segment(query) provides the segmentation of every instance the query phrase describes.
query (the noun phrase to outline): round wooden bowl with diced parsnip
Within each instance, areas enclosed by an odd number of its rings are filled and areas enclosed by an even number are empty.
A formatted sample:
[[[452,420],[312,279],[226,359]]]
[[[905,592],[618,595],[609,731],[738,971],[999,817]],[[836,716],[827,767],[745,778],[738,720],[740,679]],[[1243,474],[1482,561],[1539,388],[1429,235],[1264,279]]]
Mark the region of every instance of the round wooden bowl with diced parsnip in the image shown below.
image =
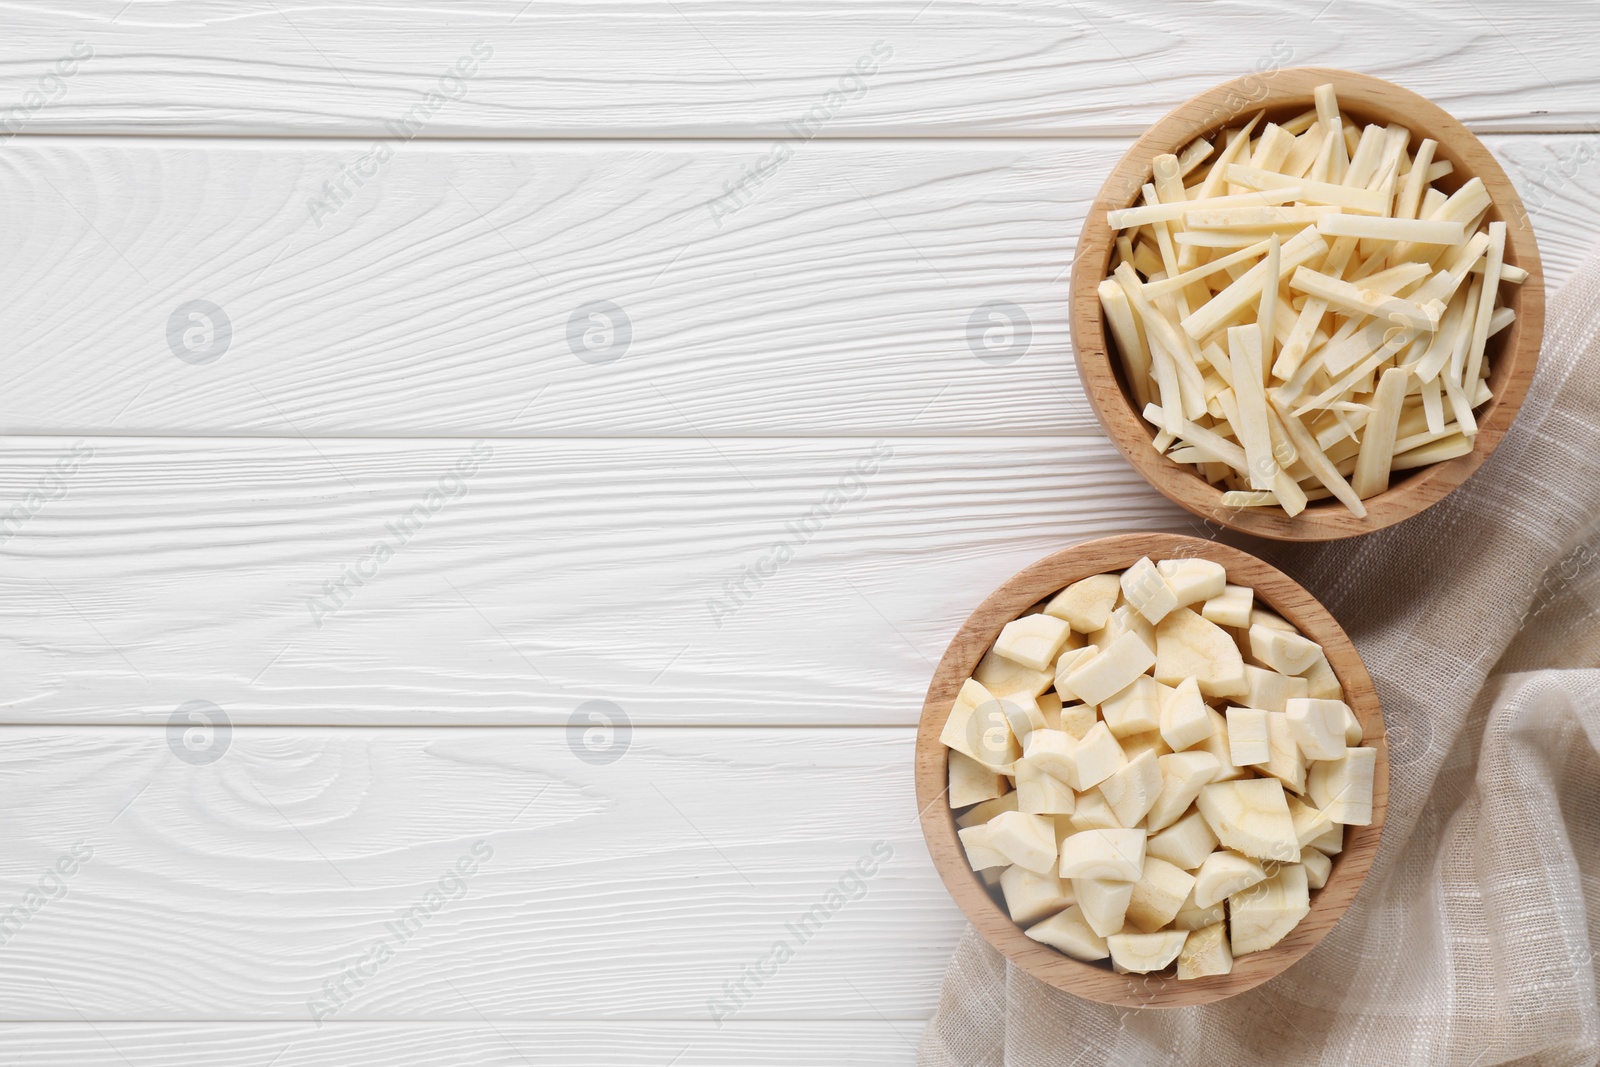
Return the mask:
[[[1005,582],[966,620],[944,653],[927,692],[915,745],[915,786],[923,832],[938,874],[967,919],[990,946],[1035,978],[1060,990],[1094,1001],[1135,1008],[1188,1006],[1219,1001],[1261,984],[1296,963],[1330,932],[1360,889],[1379,846],[1388,794],[1388,756],[1383,718],[1373,684],[1355,648],[1331,614],[1301,586],[1278,569],[1238,549],[1194,537],[1153,533],[1120,535],[1086,542],[1044,558]],[[1360,745],[1374,749],[1370,821],[1342,827],[1342,849],[1334,854],[1323,885],[1309,894],[1309,911],[1271,947],[1234,956],[1229,973],[1182,979],[1170,973],[1118,973],[1107,960],[1084,962],[1030,937],[1008,911],[1005,897],[976,872],[959,835],[957,818],[973,808],[952,809],[949,790],[952,752],[941,739],[959,696],[1008,623],[1039,611],[1062,590],[1088,577],[1127,570],[1144,556],[1152,560],[1208,560],[1225,568],[1227,582],[1253,589],[1254,605],[1268,609],[1321,647],[1346,704],[1360,725]]]
[[[1431,506],[1468,478],[1481,465],[1507,432],[1529,388],[1539,353],[1544,319],[1543,277],[1531,222],[1512,184],[1486,147],[1462,124],[1426,98],[1381,79],[1337,69],[1295,68],[1252,75],[1220,85],[1182,104],[1143,135],[1115,167],[1089,211],[1076,251],[1071,283],[1071,329],[1077,364],[1088,397],[1105,431],[1134,466],[1161,493],[1195,514],[1241,532],[1279,540],[1298,541],[1329,540],[1359,535],[1399,522]],[[1168,434],[1176,425],[1184,404],[1174,399],[1170,407],[1157,395],[1161,389],[1148,376],[1144,388],[1138,388],[1102,302],[1101,283],[1111,277],[1125,250],[1131,247],[1148,271],[1169,265],[1183,274],[1194,261],[1182,247],[1173,251],[1171,261],[1156,252],[1161,240],[1175,243],[1177,223],[1160,236],[1152,233],[1157,228],[1146,223],[1141,231],[1113,227],[1113,219],[1125,223],[1131,216],[1114,214],[1125,209],[1150,205],[1152,192],[1157,203],[1174,203],[1172,163],[1163,161],[1168,196],[1155,192],[1155,164],[1169,155],[1177,157],[1180,169],[1192,166],[1197,175],[1210,163],[1194,157],[1223,131],[1238,129],[1260,114],[1254,133],[1258,135],[1270,124],[1282,124],[1280,130],[1306,132],[1306,116],[1317,109],[1317,87],[1331,86],[1345,127],[1398,127],[1410,132],[1400,161],[1394,161],[1392,195],[1384,210],[1399,218],[1428,220],[1427,198],[1404,215],[1405,174],[1401,170],[1430,141],[1432,163],[1428,172],[1417,171],[1442,195],[1453,194],[1475,178],[1480,179],[1490,204],[1466,229],[1467,236],[1504,223],[1502,284],[1498,285],[1499,316],[1515,315],[1506,326],[1502,317],[1486,340],[1476,339],[1486,373],[1468,385],[1466,372],[1458,372],[1456,400],[1450,399],[1437,384],[1424,385],[1414,374],[1406,392],[1418,394],[1431,389],[1429,421],[1423,434],[1384,438],[1381,431],[1373,435],[1374,442],[1387,439],[1394,445],[1410,441],[1415,449],[1407,455],[1393,452],[1380,460],[1381,445],[1374,443],[1372,460],[1365,471],[1353,468],[1348,455],[1354,448],[1355,434],[1346,435],[1346,444],[1340,444],[1331,422],[1308,431],[1328,452],[1331,467],[1340,465],[1331,458],[1344,453],[1344,476],[1360,482],[1356,493],[1347,484],[1339,488],[1360,507],[1353,508],[1329,495],[1328,482],[1302,461],[1294,470],[1305,477],[1310,497],[1293,516],[1276,502],[1264,506],[1240,506],[1247,496],[1260,505],[1279,468],[1264,458],[1269,453],[1265,444],[1259,445],[1247,469],[1235,469],[1234,489],[1255,491],[1223,495],[1228,487],[1223,463],[1214,462],[1219,454],[1194,448],[1179,432],[1171,448]],[[1374,385],[1371,393],[1337,395],[1338,414],[1319,410],[1308,417],[1330,420],[1374,419],[1380,387]],[[1222,312],[1205,318],[1211,341],[1219,350],[1231,346],[1234,334],[1223,332],[1228,323],[1259,323],[1259,312],[1253,307],[1243,315]],[[1293,463],[1305,455],[1305,434],[1289,443],[1303,446],[1297,449],[1283,446],[1291,428],[1280,420],[1271,441],[1273,451]],[[1358,332],[1379,346],[1398,333],[1378,319],[1368,319]],[[1282,297],[1289,301],[1288,313],[1309,297],[1290,288],[1290,271],[1282,273]],[[1188,285],[1182,295],[1186,302],[1220,294],[1203,283]],[[1348,165],[1355,159],[1348,147],[1358,139],[1350,134],[1342,149],[1330,143],[1325,147]],[[1266,186],[1258,174],[1255,188],[1221,180],[1222,191],[1260,193]],[[1406,349],[1371,373],[1363,384],[1374,383],[1378,374],[1409,359]],[[1451,417],[1455,403],[1468,408],[1476,433],[1459,433],[1469,423]],[[1302,385],[1282,411],[1301,410],[1294,407],[1317,389]],[[1347,262],[1354,268],[1372,245],[1365,237]],[[1147,322],[1135,311],[1129,321],[1137,321],[1140,341],[1132,347],[1143,348]],[[1166,420],[1160,430],[1144,417],[1153,400],[1157,418]],[[1324,212],[1372,213],[1367,207],[1322,208]],[[1290,230],[1279,228],[1283,257],[1288,259]],[[1130,241],[1119,251],[1118,236],[1140,233],[1140,246]],[[1435,373],[1432,382],[1443,382],[1460,362],[1459,357],[1446,370]],[[1482,253],[1470,273],[1482,277],[1488,256]],[[1257,160],[1237,163],[1251,148],[1247,142],[1232,162],[1243,167]],[[1230,266],[1228,275],[1211,275],[1224,285],[1240,269]],[[1320,220],[1308,228],[1319,234],[1334,225]],[[1190,344],[1182,334],[1163,333],[1178,345]],[[1220,158],[1226,147],[1214,143],[1208,157]],[[1316,343],[1297,369],[1317,358]],[[1330,374],[1315,383],[1340,385],[1336,375]],[[1278,174],[1272,175],[1276,189],[1288,183]],[[1406,386],[1396,374],[1393,396]],[[1152,349],[1139,356],[1147,362],[1158,357]],[[1269,377],[1266,393],[1272,394],[1274,384],[1287,385]],[[1402,402],[1414,408],[1424,406],[1408,396]],[[1197,399],[1187,413],[1192,417],[1199,411]],[[1293,200],[1303,211],[1311,200]],[[1471,320],[1472,312],[1463,310],[1458,319]],[[1341,360],[1351,349],[1327,357]],[[1384,319],[1394,322],[1391,309],[1385,309]],[[1182,239],[1198,242],[1202,237],[1190,234]],[[1287,322],[1283,308],[1274,320]],[[1200,391],[1208,393],[1217,386],[1214,381]],[[1217,397],[1205,401],[1215,411]],[[1440,267],[1448,264],[1449,254],[1442,255]],[[1319,176],[1329,178],[1333,172],[1325,168]],[[1279,198],[1271,202],[1288,205],[1289,199]],[[1273,354],[1281,359],[1287,344]],[[1199,460],[1211,460],[1208,468],[1198,465]],[[1275,473],[1253,474],[1260,467]],[[1201,254],[1217,257],[1222,252],[1210,251]],[[1431,356],[1422,359],[1418,366],[1428,365]],[[1292,148],[1287,157],[1291,163],[1296,159]],[[1307,269],[1319,269],[1320,258]],[[1390,247],[1401,248],[1406,243],[1397,241]],[[1417,283],[1419,292],[1431,282]],[[1348,216],[1333,223],[1351,223]],[[1375,178],[1372,183],[1382,189],[1382,181]],[[1199,424],[1213,421],[1200,415]],[[1264,373],[1274,367],[1268,359]],[[1187,309],[1200,313],[1205,306]],[[1318,159],[1310,173],[1323,164]],[[1173,311],[1174,322],[1183,313]],[[1471,321],[1463,329],[1470,335]],[[1314,136],[1322,125],[1309,130]],[[1263,334],[1264,343],[1274,344]]]

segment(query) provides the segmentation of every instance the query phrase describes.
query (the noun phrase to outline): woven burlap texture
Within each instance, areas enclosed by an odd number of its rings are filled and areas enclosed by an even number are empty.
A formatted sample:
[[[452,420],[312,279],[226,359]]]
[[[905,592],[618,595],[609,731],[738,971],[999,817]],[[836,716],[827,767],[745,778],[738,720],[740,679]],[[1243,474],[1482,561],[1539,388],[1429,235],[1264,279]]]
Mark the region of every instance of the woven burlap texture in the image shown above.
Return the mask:
[[[1325,940],[1293,968],[1261,986],[1214,1006],[1136,1011],[1091,1003],[1047,987],[1013,967],[968,929],[948,970],[936,1014],[924,1032],[919,1062],[927,1067],[1152,1065],[1571,1065],[1600,1063],[1596,954],[1600,945],[1600,499],[1600,265],[1590,261],[1552,300],[1541,361],[1528,401],[1501,447],[1464,486],[1419,517],[1367,537],[1312,547],[1240,542],[1305,583],[1348,629],[1377,684],[1391,744],[1391,798],[1379,855],[1355,903]]]

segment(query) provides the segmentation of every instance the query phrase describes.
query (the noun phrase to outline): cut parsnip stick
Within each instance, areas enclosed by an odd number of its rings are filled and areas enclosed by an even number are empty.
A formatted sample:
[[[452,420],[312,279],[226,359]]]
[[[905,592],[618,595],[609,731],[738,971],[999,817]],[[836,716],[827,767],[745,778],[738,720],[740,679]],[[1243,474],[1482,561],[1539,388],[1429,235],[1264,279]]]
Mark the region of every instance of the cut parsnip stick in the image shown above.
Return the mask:
[[[1235,427],[1245,454],[1248,481],[1252,489],[1265,491],[1272,489],[1279,467],[1273,453],[1270,430],[1267,423],[1267,405],[1262,370],[1261,334],[1258,328],[1245,326],[1228,329],[1228,343],[1239,413]]]
[[[1429,185],[1427,174],[1432,162],[1438,143],[1432,139],[1424,139],[1419,146],[1403,185],[1396,207],[1395,214],[1398,219],[1413,219],[1417,218],[1423,192]]]
[[[1497,221],[1489,224],[1489,244],[1474,323],[1472,338],[1462,382],[1464,386],[1477,380],[1483,357],[1491,318],[1493,314],[1506,238],[1506,223]]]
[[[1141,407],[1150,400],[1151,357],[1146,347],[1142,329],[1134,314],[1126,293],[1116,279],[1109,278],[1102,281],[1097,289],[1101,304],[1119,352],[1127,369],[1129,383]]]
[[[1301,461],[1318,481],[1358,518],[1365,518],[1366,512],[1364,504],[1317,445],[1315,440],[1300,421],[1290,413],[1273,397],[1269,395],[1268,401],[1277,412],[1297,450]]]
[[[1387,207],[1382,192],[1308,180],[1292,179],[1284,175],[1234,164],[1228,166],[1227,176],[1230,181],[1261,192],[1299,187],[1300,193],[1294,198],[1312,204],[1331,205],[1373,215],[1383,214]]]
[[[1374,395],[1373,410],[1363,433],[1358,459],[1350,484],[1353,491],[1364,500],[1387,490],[1401,408],[1412,371],[1405,366],[1384,370]]]
[[[1258,299],[1268,272],[1267,264],[1263,262],[1252,267],[1204,306],[1185,318],[1179,325],[1192,337],[1201,339],[1223,326]],[[1308,229],[1300,232],[1281,246],[1281,272],[1291,272],[1313,258],[1327,252],[1326,242],[1314,230]]]
[[[1196,209],[1197,203],[1203,203],[1207,209],[1270,206],[1289,202],[1299,198],[1301,190],[1291,184],[1271,189],[1209,198],[1202,202],[1189,200],[1179,203],[1147,205],[1107,212],[1107,221],[1112,229],[1127,229],[1159,222],[1181,221],[1188,212]]]
[[[1193,208],[1182,217],[1186,227],[1201,229],[1223,229],[1236,230],[1263,229],[1319,225],[1320,219],[1328,216],[1337,209],[1329,207],[1251,207],[1217,208],[1216,207]]]
[[[1444,308],[1442,304],[1423,305],[1327,276],[1301,265],[1288,280],[1290,288],[1327,301],[1330,305],[1363,315],[1376,316],[1417,329],[1433,331],[1437,329]]]
[[[1334,213],[1324,213],[1314,221],[1320,233],[1329,236],[1353,236],[1359,238],[1387,241],[1407,241],[1426,244],[1455,245],[1465,240],[1465,223],[1452,220],[1434,221]],[[1278,207],[1278,211],[1292,211],[1297,209]]]
[[[1249,262],[1258,255],[1265,253],[1269,245],[1269,240],[1259,240],[1235,252],[1221,257],[1188,271],[1144,285],[1144,292],[1149,299],[1183,289],[1229,267]]]

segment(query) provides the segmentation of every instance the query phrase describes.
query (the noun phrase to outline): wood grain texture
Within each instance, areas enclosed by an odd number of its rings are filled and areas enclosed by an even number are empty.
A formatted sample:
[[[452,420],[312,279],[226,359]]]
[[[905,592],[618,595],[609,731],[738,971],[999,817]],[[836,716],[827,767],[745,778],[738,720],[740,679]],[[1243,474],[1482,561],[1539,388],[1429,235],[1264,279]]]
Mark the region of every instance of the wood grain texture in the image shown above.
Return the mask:
[[[30,1067],[170,1067],[175,1063],[203,1064],[207,1067],[266,1067],[273,1055],[281,1055],[275,1067],[351,1067],[356,1064],[389,1067],[567,1067],[578,1062],[620,1067],[814,1067],[881,1067],[913,1064],[922,1020],[872,1020],[726,1022],[721,1029],[708,1022],[564,1021],[471,1023],[328,1023],[320,1030],[303,1024],[275,1023],[33,1023],[0,1024],[0,1058]]]
[[[1099,432],[1080,387],[1067,338],[1066,274],[1089,202],[1126,147],[1122,140],[1020,143],[815,143],[799,151],[719,227],[706,205],[765,153],[737,143],[410,144],[391,159],[318,228],[306,203],[371,147],[361,142],[193,142],[18,137],[0,159],[10,254],[0,266],[8,297],[0,314],[10,345],[0,424],[7,432],[104,434],[614,436],[1045,435]],[[1600,236],[1600,138],[1499,137],[1489,143],[1527,195],[1552,286],[1558,286]],[[168,348],[167,321],[182,302],[210,298],[233,320],[231,345],[215,363],[191,366]],[[631,318],[632,343],[617,361],[594,365],[575,356],[566,331],[574,311],[595,299],[616,301]],[[995,300],[1020,308],[1029,338],[1014,351],[999,312],[973,317]],[[992,330],[1002,363],[976,356]]]
[[[0,86],[0,100],[20,101],[80,39],[95,52],[27,123],[36,132],[376,133],[438,89],[439,79],[480,40],[493,52],[432,116],[423,135],[719,135],[771,138],[839,92],[823,135],[1133,133],[1185,97],[1242,72],[1291,65],[1356,65],[1429,95],[1480,129],[1590,130],[1598,120],[1593,64],[1573,42],[1591,38],[1600,26],[1594,7],[1579,0],[1546,0],[1533,10],[1466,0],[1445,0],[1411,12],[1372,0],[1150,4],[896,0],[727,3],[711,0],[579,3],[500,0],[416,7],[375,0],[347,0],[335,5],[283,3],[245,11],[210,0],[159,3],[91,0],[70,7],[16,0],[6,8],[13,46]],[[862,90],[839,80],[880,42],[893,53]]]
[[[1544,279],[1532,224],[1513,185],[1490,152],[1471,132],[1433,102],[1383,80],[1327,68],[1294,68],[1260,79],[1242,79],[1213,88],[1180,106],[1140,138],[1113,170],[1088,216],[1075,253],[1072,281],[1072,337],[1080,377],[1103,428],[1131,463],[1165,496],[1210,522],[1253,535],[1288,541],[1332,540],[1369,533],[1414,516],[1445,497],[1483,464],[1509,429],[1532,382],[1544,333]],[[1505,261],[1528,271],[1525,284],[1505,286],[1502,301],[1516,312],[1516,320],[1488,344],[1490,400],[1478,409],[1473,449],[1465,455],[1417,469],[1365,501],[1366,515],[1358,517],[1337,500],[1313,503],[1293,518],[1278,508],[1230,508],[1223,505],[1223,489],[1206,481],[1193,466],[1177,463],[1150,446],[1156,431],[1143,419],[1104,323],[1097,287],[1108,274],[1115,240],[1105,213],[1134,205],[1157,154],[1176,154],[1196,138],[1241,125],[1258,110],[1280,121],[1313,107],[1313,90],[1324,83],[1333,85],[1341,110],[1355,121],[1405,125],[1418,143],[1425,137],[1438,141],[1437,158],[1451,163],[1455,170],[1440,187],[1448,191],[1476,176],[1491,197],[1487,220],[1505,222]]]
[[[26,505],[32,491],[50,497],[0,545],[1,715],[10,722],[162,723],[184,701],[209,699],[239,723],[560,723],[588,699],[614,700],[638,723],[911,724],[932,663],[963,617],[1005,574],[1066,542],[1120,530],[1180,527],[1185,521],[1099,439],[506,441],[83,440],[33,440],[7,445],[0,468],[0,515]]]
[[[1080,997],[1131,1008],[1165,1008],[1211,1003],[1247,990],[1286,970],[1319,943],[1347,909],[1368,872],[1379,845],[1388,797],[1389,763],[1385,729],[1375,687],[1352,643],[1334,618],[1306,590],[1281,571],[1239,549],[1195,537],[1147,534],[1098,539],[1045,557],[1004,583],[972,613],[947,649],[929,686],[917,737],[916,762],[917,799],[929,850],[940,876],[971,923],[992,946],[1036,978]],[[1363,730],[1363,745],[1377,749],[1371,825],[1346,828],[1344,850],[1335,857],[1327,883],[1312,895],[1310,913],[1274,947],[1237,958],[1229,974],[1184,981],[1161,974],[1117,974],[1107,965],[1080,962],[1027,937],[971,871],[947,800],[948,750],[938,740],[957,692],[1007,623],[1069,584],[1091,575],[1123,570],[1144,555],[1152,559],[1205,558],[1224,565],[1230,582],[1253,587],[1256,597],[1321,645]]]
[[[585,763],[567,729],[235,728],[215,762],[195,766],[177,759],[162,728],[0,728],[0,812],[8,845],[0,859],[0,1014],[11,1020],[280,1020],[311,1029],[313,1001],[325,1021],[534,1019],[733,1020],[919,1018],[931,1010],[945,963],[963,921],[929,871],[911,793],[912,730],[634,729],[611,764]],[[57,886],[43,876],[80,841],[93,853]],[[5,914],[42,883],[49,898],[20,920]]]

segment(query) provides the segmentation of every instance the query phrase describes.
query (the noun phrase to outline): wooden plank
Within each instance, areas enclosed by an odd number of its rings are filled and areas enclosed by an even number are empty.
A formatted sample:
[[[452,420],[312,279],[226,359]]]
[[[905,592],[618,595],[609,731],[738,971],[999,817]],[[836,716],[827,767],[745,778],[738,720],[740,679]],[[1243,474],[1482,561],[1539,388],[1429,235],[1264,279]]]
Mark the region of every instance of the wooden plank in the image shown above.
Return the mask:
[[[1479,129],[1586,130],[1600,120],[1593,63],[1571,43],[1594,36],[1600,13],[1582,0],[1550,0],[1517,9],[1452,0],[1411,11],[1373,0],[1153,4],[873,0],[849,4],[765,0],[732,6],[714,0],[566,3],[484,0],[430,10],[371,0],[335,4],[285,3],[245,12],[203,1],[90,0],[70,6],[17,0],[6,8],[12,48],[0,87],[17,123],[37,132],[333,133],[381,136],[407,115],[423,136],[724,135],[758,138],[903,134],[1070,134],[1138,131],[1185,98],[1227,78],[1294,65],[1356,66],[1429,95]],[[78,40],[94,51],[58,82],[49,80]]]
[[[706,203],[763,154],[739,143],[411,144],[317,227],[306,203],[369,147],[360,142],[215,142],[21,138],[7,146],[6,165],[19,194],[0,204],[13,253],[0,267],[7,298],[0,317],[12,344],[0,426],[12,433],[327,435],[625,436],[1054,434],[1098,432],[1071,362],[1065,315],[1066,276],[1083,214],[1124,142],[815,144],[796,154],[719,226]],[[1600,138],[1495,138],[1489,142],[1540,208],[1534,218],[1552,286],[1558,286],[1600,237]],[[175,313],[196,298],[224,308],[232,334],[216,361],[197,365],[177,356],[205,343],[204,323]],[[573,315],[598,300],[620,305],[630,320],[629,344],[613,362],[588,362],[620,337],[603,320]]]
[[[930,869],[911,792],[911,730],[634,729],[611,763],[592,762],[563,728],[235,728],[207,765],[178,759],[164,728],[0,727],[0,804],[9,828],[0,870],[4,938],[0,1014],[11,1020],[279,1020],[312,1030],[316,1021],[657,1020],[918,1019],[933,1009],[941,973],[964,923]]]
[[[614,700],[638,723],[912,724],[931,669],[959,623],[988,592],[1024,565],[1075,540],[1118,530],[1173,526],[1183,522],[1102,439],[385,441],[30,439],[6,445],[0,465],[0,517],[13,515],[0,548],[0,616],[5,618],[0,713],[9,722],[163,723],[186,700],[209,699],[239,723],[562,723],[585,700]]]
[[[171,1067],[178,1063],[210,1067],[265,1067],[272,1054],[282,1055],[275,1067],[348,1067],[355,1064],[381,1064],[385,1067],[569,1067],[576,1063],[614,1067],[749,1067],[750,1063],[771,1067],[883,1067],[913,1064],[922,1021],[870,1020],[727,1022],[722,1029],[710,1023],[676,1022],[563,1021],[475,1023],[328,1023],[321,1029],[290,1023],[29,1023],[0,1024],[0,1054],[9,1062],[56,1067]]]

